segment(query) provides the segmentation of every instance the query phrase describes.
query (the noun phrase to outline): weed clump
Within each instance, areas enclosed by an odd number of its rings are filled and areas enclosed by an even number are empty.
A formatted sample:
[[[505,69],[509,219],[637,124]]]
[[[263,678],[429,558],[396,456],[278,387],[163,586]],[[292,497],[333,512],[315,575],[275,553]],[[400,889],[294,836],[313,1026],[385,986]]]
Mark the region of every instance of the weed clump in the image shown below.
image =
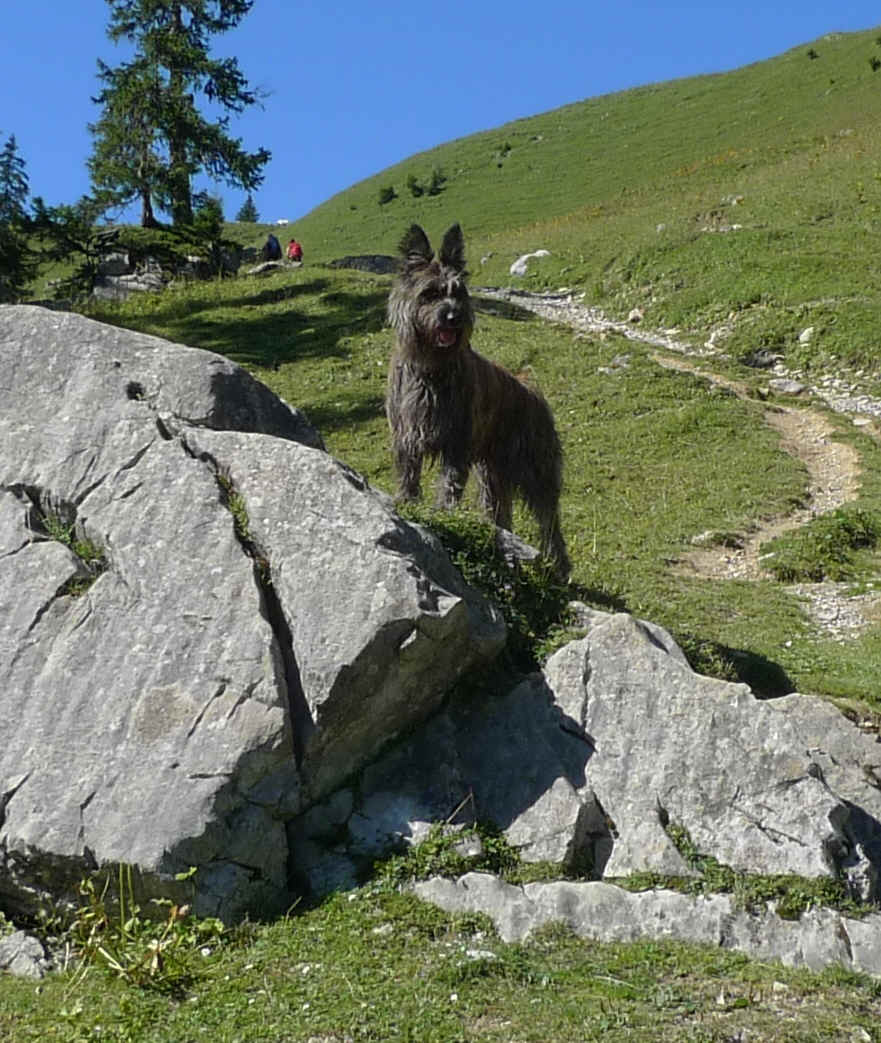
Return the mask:
[[[136,900],[132,868],[121,864],[112,888],[110,875],[96,874],[81,880],[78,886],[79,904],[72,913],[49,918],[43,926],[77,961],[77,978],[85,977],[91,967],[98,967],[131,986],[180,998],[204,971],[206,961],[232,934],[219,919],[192,917],[189,905],[175,903],[168,899],[152,899],[149,904],[155,907],[150,916]],[[188,880],[196,870],[177,875],[179,881]]]
[[[762,544],[763,565],[781,582],[819,582],[825,579],[838,581],[853,578],[856,570],[855,550],[875,547],[881,535],[881,520],[874,514],[859,508],[845,506],[814,520],[802,528]]]
[[[753,912],[771,902],[776,913],[781,919],[796,920],[807,910],[814,907],[830,907],[856,917],[875,911],[875,907],[858,902],[849,895],[846,882],[832,877],[807,878],[792,874],[751,874],[738,871],[701,852],[684,826],[668,821],[663,828],[695,876],[672,877],[654,873],[641,873],[614,882],[627,889],[637,891],[659,888],[665,888],[687,894],[732,894],[736,906]]]
[[[31,521],[32,528],[43,537],[60,543],[69,548],[79,561],[81,572],[67,581],[58,592],[59,596],[77,597],[85,593],[95,581],[108,567],[107,559],[101,547],[84,533],[75,521],[68,520],[59,512],[44,510],[35,503]]]
[[[500,832],[487,826],[460,827],[442,823],[433,826],[425,839],[405,852],[393,855],[375,865],[375,883],[382,889],[397,890],[414,882],[435,876],[456,877],[471,871],[485,871],[506,877],[519,866],[519,857]]]
[[[401,507],[401,516],[426,526],[438,538],[467,583],[496,604],[502,613],[508,628],[508,637],[505,654],[506,665],[515,671],[531,672],[567,635],[569,587],[556,578],[552,570],[544,562],[522,562],[511,566],[497,542],[495,526],[467,510],[443,511],[407,503]]]

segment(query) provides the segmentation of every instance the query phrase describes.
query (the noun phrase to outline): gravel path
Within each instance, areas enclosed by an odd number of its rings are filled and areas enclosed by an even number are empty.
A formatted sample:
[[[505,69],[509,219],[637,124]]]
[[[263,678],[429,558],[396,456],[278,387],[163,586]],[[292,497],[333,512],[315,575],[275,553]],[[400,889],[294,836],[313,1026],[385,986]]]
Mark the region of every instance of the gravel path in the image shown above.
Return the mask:
[[[860,459],[856,449],[833,439],[834,427],[826,413],[815,409],[769,404],[764,419],[780,433],[781,447],[804,463],[809,473],[808,506],[783,517],[762,519],[732,547],[701,546],[712,541],[711,534],[695,534],[695,549],[682,555],[676,569],[695,578],[757,580],[764,577],[759,550],[762,543],[855,499],[859,490]],[[600,310],[582,305],[580,296],[568,291],[540,294],[523,291],[481,288],[473,291],[481,309],[504,313],[506,306],[521,308],[580,331],[599,335],[614,333],[653,349],[652,356],[662,366],[692,373],[746,397],[746,386],[707,371],[700,365],[722,354],[716,342],[722,339],[723,327],[698,348],[679,339],[679,330],[653,331],[640,326],[641,316],[633,312],[631,323],[608,319]],[[850,596],[847,584],[825,582],[791,585],[787,589],[803,600],[808,617],[825,633],[841,641],[858,634],[881,616],[881,592]],[[803,383],[800,371],[790,372],[778,362],[769,369],[769,386],[780,393],[822,400],[833,412],[847,416],[879,438],[874,419],[881,418],[881,401],[863,393],[858,387],[833,374],[823,375],[812,384]],[[497,309],[487,302],[495,301],[502,306]]]

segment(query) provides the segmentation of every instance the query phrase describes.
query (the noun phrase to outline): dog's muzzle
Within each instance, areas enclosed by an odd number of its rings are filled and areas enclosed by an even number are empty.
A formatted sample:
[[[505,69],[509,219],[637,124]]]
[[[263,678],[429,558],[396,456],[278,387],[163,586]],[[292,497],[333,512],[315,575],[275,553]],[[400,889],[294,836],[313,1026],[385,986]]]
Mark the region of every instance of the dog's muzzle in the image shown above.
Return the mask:
[[[436,332],[435,337],[436,344],[440,347],[451,347],[455,345],[459,337],[459,327],[450,325],[439,326]]]

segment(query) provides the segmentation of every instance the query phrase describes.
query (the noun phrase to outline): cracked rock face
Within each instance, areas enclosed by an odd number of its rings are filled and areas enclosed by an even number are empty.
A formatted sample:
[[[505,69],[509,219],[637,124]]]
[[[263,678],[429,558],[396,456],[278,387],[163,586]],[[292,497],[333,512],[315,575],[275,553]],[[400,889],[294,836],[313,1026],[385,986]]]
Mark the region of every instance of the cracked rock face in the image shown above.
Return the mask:
[[[394,847],[423,839],[431,822],[493,822],[526,861],[551,861],[571,871],[608,880],[643,872],[682,877],[696,872],[679,851],[665,825],[686,829],[697,852],[743,873],[843,878],[855,899],[878,903],[881,862],[881,745],[821,699],[796,694],[772,701],[757,700],[747,687],[697,675],[664,628],[625,615],[584,610],[585,638],[567,645],[550,659],[543,674],[530,677],[504,696],[457,698],[362,772],[356,785],[339,792],[288,825],[293,844],[304,853],[300,868],[316,892],[356,883],[359,867]]]
[[[770,701],[758,701],[747,687],[693,674],[667,632],[623,614],[605,616],[596,612],[587,637],[560,650],[547,664],[546,677],[563,711],[582,725],[594,748],[586,767],[587,782],[613,825],[614,844],[603,874],[608,878],[644,870],[673,875],[687,873],[689,868],[663,827],[667,822],[686,828],[698,851],[738,870],[751,873],[846,877],[860,900],[879,901],[878,871],[881,866],[881,792],[867,781],[863,768],[881,762],[881,747],[821,699],[798,695]]]
[[[0,788],[0,901],[11,911],[31,911],[46,892],[63,898],[88,869],[121,861],[136,866],[143,891],[190,897],[172,877],[195,865],[195,911],[231,919],[288,905],[291,862],[285,822],[344,780],[385,743],[429,713],[461,670],[499,650],[505,629],[494,612],[468,592],[441,552],[393,514],[387,501],[323,452],[320,438],[304,418],[238,367],[219,356],[40,308],[2,306],[0,310]]]
[[[492,918],[503,940],[520,941],[545,923],[564,923],[581,937],[605,941],[670,938],[738,950],[757,957],[815,969],[834,964],[881,977],[881,916],[877,911],[859,920],[828,908],[811,908],[794,921],[779,916],[773,901],[746,908],[731,894],[688,895],[661,889],[634,893],[615,885],[614,880],[643,870],[673,877],[695,873],[664,828],[665,822],[686,828],[698,852],[747,874],[787,874],[844,879],[853,898],[878,905],[881,858],[881,748],[875,736],[866,736],[833,706],[818,698],[798,694],[767,702],[757,701],[748,688],[695,675],[665,630],[625,615],[586,611],[587,636],[562,648],[548,663],[544,673],[556,714],[544,709],[546,740],[557,726],[556,744],[581,730],[582,752],[572,794],[587,808],[591,799],[601,814],[579,835],[574,817],[566,827],[572,851],[582,844],[598,880],[510,885],[488,874],[469,873],[456,880],[436,878],[413,885],[417,895],[451,912],[483,912]],[[522,811],[515,824],[532,829],[533,841],[552,819],[536,824]],[[470,743],[489,747],[499,729],[491,733],[472,728]],[[554,763],[533,739],[531,750],[548,766]],[[475,772],[470,780],[477,795],[488,781]],[[605,838],[599,825],[604,817],[608,827]],[[510,825],[508,839],[518,842]]]

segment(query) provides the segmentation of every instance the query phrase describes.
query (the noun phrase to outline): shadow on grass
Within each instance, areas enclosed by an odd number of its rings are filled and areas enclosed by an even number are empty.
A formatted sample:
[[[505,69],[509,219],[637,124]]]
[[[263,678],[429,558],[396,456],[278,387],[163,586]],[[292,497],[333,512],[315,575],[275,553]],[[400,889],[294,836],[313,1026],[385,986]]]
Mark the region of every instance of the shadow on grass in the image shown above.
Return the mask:
[[[472,302],[475,310],[479,313],[487,314],[500,318],[523,322],[532,321],[538,321],[536,314],[511,302],[493,298],[481,297],[477,290],[472,296]]]
[[[359,399],[356,404],[346,407],[333,409],[317,405],[311,405],[308,410],[308,415],[311,423],[322,432],[333,431],[366,422],[373,421],[384,416],[384,398],[379,395],[368,395]]]
[[[221,302],[227,307],[261,306],[276,304],[302,296],[310,294],[319,294],[328,289],[332,284],[328,278],[317,278],[309,282],[289,284],[275,287],[268,287],[255,293],[245,294],[240,297]]]
[[[379,331],[385,323],[386,294],[379,292],[361,294],[334,291],[321,298],[322,310],[318,313],[289,310],[256,314],[250,309],[264,307],[297,297],[307,286],[297,285],[267,289],[260,294],[230,301],[218,301],[218,308],[234,312],[210,319],[194,318],[190,315],[167,319],[171,336],[189,345],[215,351],[243,365],[276,370],[287,363],[309,358],[344,357],[347,353],[339,344],[344,337]],[[318,280],[307,285],[312,288],[330,283]],[[249,309],[243,314],[234,310],[244,306]]]
[[[629,611],[626,602],[622,597],[607,590],[597,590],[572,583],[569,587],[569,592],[572,600],[577,600],[604,611],[619,613],[625,613]]]
[[[758,699],[773,699],[795,692],[795,686],[783,668],[777,663],[758,653],[735,649],[720,643],[698,638],[690,634],[676,634],[676,639],[691,666],[696,672],[728,681],[740,682],[748,685]]]

